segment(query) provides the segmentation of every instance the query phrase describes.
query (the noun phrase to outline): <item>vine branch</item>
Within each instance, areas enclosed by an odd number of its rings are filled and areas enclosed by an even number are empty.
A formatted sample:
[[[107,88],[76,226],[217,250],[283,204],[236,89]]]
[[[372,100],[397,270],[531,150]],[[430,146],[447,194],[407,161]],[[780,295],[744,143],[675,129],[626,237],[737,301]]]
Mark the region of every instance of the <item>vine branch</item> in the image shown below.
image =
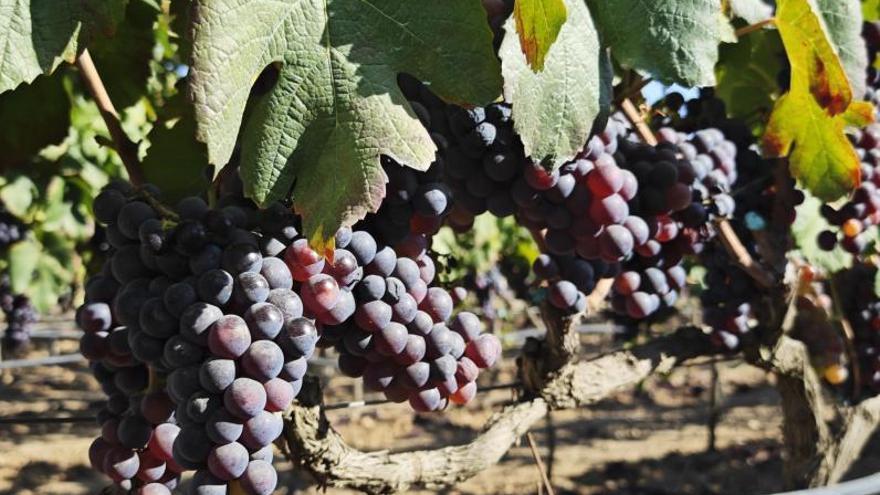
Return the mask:
[[[126,169],[131,183],[137,186],[144,183],[145,179],[142,167],[137,155],[137,145],[128,138],[121,126],[119,115],[112,102],[88,50],[86,49],[76,58],[76,64],[80,71],[81,76],[89,92],[92,96],[110,133],[115,148]]]
[[[545,385],[527,395],[524,400],[507,405],[490,419],[482,432],[470,443],[430,450],[400,453],[378,452],[362,452],[349,446],[330,424],[325,415],[320,384],[316,378],[308,378],[295,404],[285,412],[285,437],[292,460],[307,470],[322,484],[372,493],[392,493],[417,487],[436,488],[458,483],[497,463],[516,441],[551,410],[579,407],[597,402],[624,388],[633,386],[654,373],[667,371],[680,362],[709,352],[708,341],[696,328],[685,328],[671,335],[628,349],[623,349],[580,362],[567,362],[544,376]],[[535,359],[542,360],[545,350],[532,356],[523,356],[520,363],[522,372],[540,374],[553,365],[525,364]],[[548,334],[557,331],[570,332],[571,324],[566,327],[548,325]],[[540,380],[533,376],[530,383],[535,384]],[[557,340],[559,346],[568,339]]]

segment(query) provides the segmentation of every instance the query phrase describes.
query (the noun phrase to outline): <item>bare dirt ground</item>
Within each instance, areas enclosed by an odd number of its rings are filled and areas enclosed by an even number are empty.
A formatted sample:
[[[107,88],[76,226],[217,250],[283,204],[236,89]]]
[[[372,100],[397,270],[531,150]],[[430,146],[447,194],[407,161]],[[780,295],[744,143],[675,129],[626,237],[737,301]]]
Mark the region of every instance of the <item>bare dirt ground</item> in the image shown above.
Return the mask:
[[[779,400],[766,373],[736,362],[718,363],[721,394],[715,451],[707,451],[711,377],[710,365],[686,366],[666,376],[652,378],[637,389],[625,391],[586,410],[556,412],[533,431],[542,457],[551,470],[552,483],[557,493],[635,495],[710,494],[762,494],[782,491]],[[76,495],[97,493],[107,481],[88,467],[87,448],[99,429],[93,423],[17,425],[0,424],[0,495]],[[414,415],[407,407],[395,404],[329,412],[330,419],[351,444],[366,450],[405,450],[463,443],[474,437],[490,414],[511,397],[509,389],[481,394],[473,404],[440,414]],[[74,365],[43,367],[0,371],[0,418],[14,416],[84,416],[97,409],[103,396],[84,363]],[[527,444],[512,449],[500,464],[443,493],[492,494],[541,494],[539,474]],[[277,493],[317,493],[324,490],[279,455],[275,463],[281,473],[282,484]],[[874,439],[849,477],[863,476],[880,469],[880,436]],[[352,400],[357,390],[352,380],[333,378],[328,402]],[[511,382],[513,361],[506,361],[500,371],[480,377],[486,384]],[[75,352],[75,342],[59,342],[59,352]],[[47,355],[46,349],[32,350],[31,356]],[[343,494],[344,490],[326,489],[326,493]]]

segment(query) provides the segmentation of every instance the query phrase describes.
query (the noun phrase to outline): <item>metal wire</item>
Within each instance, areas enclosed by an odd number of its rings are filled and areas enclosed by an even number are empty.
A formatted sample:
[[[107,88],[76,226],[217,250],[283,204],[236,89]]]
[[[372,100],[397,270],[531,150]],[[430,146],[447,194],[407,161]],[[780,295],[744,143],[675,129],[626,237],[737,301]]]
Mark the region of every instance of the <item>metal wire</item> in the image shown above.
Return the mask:
[[[70,354],[39,358],[19,359],[0,361],[0,370],[6,369],[23,368],[51,365],[61,365],[77,363],[85,359],[80,353]]]
[[[58,424],[95,422],[95,414],[88,416],[58,416],[54,417],[50,416],[46,417],[36,416],[22,416],[0,417],[0,425],[27,424]],[[331,410],[352,409],[390,404],[392,401],[385,399],[375,399],[373,400],[367,400],[343,402],[332,403],[324,406],[324,410]],[[478,394],[496,390],[516,388],[521,386],[521,382],[512,382],[502,384],[494,385],[478,388]]]
[[[41,417],[37,416],[31,417],[24,416],[0,417],[0,425],[14,425],[19,424],[23,425],[32,424],[67,424],[90,423],[96,423],[96,415],[89,416],[69,416],[47,417]]]

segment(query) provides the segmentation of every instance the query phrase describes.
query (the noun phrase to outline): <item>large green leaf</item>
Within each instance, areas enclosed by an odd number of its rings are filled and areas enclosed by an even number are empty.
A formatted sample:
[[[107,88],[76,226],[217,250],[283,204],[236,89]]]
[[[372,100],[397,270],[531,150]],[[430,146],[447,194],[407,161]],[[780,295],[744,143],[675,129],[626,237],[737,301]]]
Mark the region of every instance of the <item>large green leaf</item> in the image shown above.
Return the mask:
[[[147,81],[150,75],[150,63],[155,42],[153,25],[158,17],[159,11],[145,0],[132,0],[127,8],[124,22],[120,24],[113,38],[100,39],[90,50],[97,68],[114,105],[119,108],[125,108],[133,104],[143,97],[146,90]]]
[[[714,86],[714,67],[718,57],[718,44],[722,41],[733,41],[733,32],[722,10],[720,0],[587,0],[605,44],[610,47],[614,58],[624,65],[647,73],[664,82],[674,82],[689,86]]]
[[[41,249],[38,243],[30,239],[27,239],[13,244],[8,250],[7,255],[9,276],[11,288],[14,293],[21,293],[25,291],[31,282],[35,270],[40,257]]]
[[[585,144],[596,116],[607,108],[611,90],[611,74],[610,61],[602,48],[587,7],[580,0],[566,0],[568,19],[546,57],[544,69],[537,73],[532,71],[521,47],[514,20],[510,18],[505,26],[507,33],[499,51],[505,83],[504,87],[505,99],[512,103],[516,130],[522,139],[527,155],[555,167],[572,158]]]
[[[479,2],[472,0],[449,0],[441,2],[425,0],[304,0],[290,3],[270,0],[215,0],[196,3],[192,79],[199,139],[207,143],[210,163],[223,166],[231,156],[251,86],[259,73],[272,62],[282,63],[278,82],[254,105],[242,141],[242,174],[247,194],[261,204],[286,196],[293,185],[297,209],[303,216],[305,229],[310,238],[332,236],[339,224],[350,224],[378,207],[384,192],[384,177],[378,157],[383,153],[414,168],[426,168],[434,158],[435,147],[395,83],[398,72],[406,72],[430,83],[433,91],[454,101],[485,103],[500,94],[500,73],[491,42],[491,33]]]
[[[724,101],[729,115],[735,118],[744,118],[749,117],[763,123],[773,107],[774,96],[779,90],[776,76],[783,68],[785,53],[778,31],[770,29],[753,32],[741,38],[737,44],[721,44],[719,62],[716,68],[717,85],[715,89],[715,94]]]
[[[34,197],[37,192],[37,188],[33,181],[26,175],[18,175],[9,180],[0,190],[0,198],[6,210],[20,218],[24,217],[27,213],[34,201]]]
[[[0,94],[0,158],[0,169],[6,169],[27,163],[36,152],[48,145],[60,143],[67,135],[70,122],[70,101],[65,91],[61,72],[50,76],[39,77],[30,84],[24,84],[11,91]]]
[[[179,110],[180,115],[176,118],[157,123],[148,136],[150,144],[143,162],[143,167],[147,180],[158,185],[163,191],[163,195],[174,200],[190,195],[196,195],[205,191],[209,183],[205,171],[208,166],[206,146],[195,139],[196,127],[192,106],[184,103],[180,97],[171,102],[173,107]]]
[[[21,83],[33,81],[39,74],[49,74],[63,61],[72,62],[85,43],[96,33],[111,35],[124,15],[127,0],[82,0],[70,1],[48,0],[0,0],[0,71],[0,93],[15,88]]]
[[[815,0],[815,5],[820,16],[825,22],[832,45],[836,48],[853,90],[853,95],[859,99],[864,97],[866,89],[866,74],[868,58],[865,42],[861,35],[862,29],[862,8],[859,0]]]

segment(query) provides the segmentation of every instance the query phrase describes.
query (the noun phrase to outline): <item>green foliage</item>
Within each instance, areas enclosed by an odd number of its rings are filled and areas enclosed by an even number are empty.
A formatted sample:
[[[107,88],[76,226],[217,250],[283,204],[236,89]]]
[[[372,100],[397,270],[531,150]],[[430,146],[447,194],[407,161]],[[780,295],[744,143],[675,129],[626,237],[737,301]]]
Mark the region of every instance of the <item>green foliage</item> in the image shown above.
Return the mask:
[[[805,201],[796,208],[796,219],[791,230],[793,239],[800,253],[808,263],[830,274],[849,268],[852,264],[852,257],[838,245],[831,251],[826,251],[820,248],[817,241],[819,233],[832,228],[820,213],[820,207],[822,203],[819,199],[807,193]]]
[[[516,24],[516,30],[522,51],[526,58],[530,67],[536,72],[543,70],[546,56],[551,47],[556,40],[567,17],[567,10],[564,0],[520,0],[514,3],[514,17]]]
[[[0,60],[0,93],[15,88],[20,84],[32,81],[41,74],[50,74],[62,61],[73,62],[74,58],[91,39],[98,34],[111,35],[123,17],[128,0],[82,0],[59,5],[55,0],[0,0],[0,46],[4,47]]]
[[[179,93],[168,105],[163,119],[157,122],[147,137],[150,145],[142,162],[147,180],[160,186],[166,199],[173,202],[188,195],[199,194],[207,190],[209,184],[206,172],[208,166],[206,146],[195,139],[196,125],[192,107],[184,98],[184,93]]]
[[[865,21],[875,21],[880,20],[880,0],[862,0],[861,4],[862,12],[863,17]]]
[[[153,56],[155,42],[153,27],[160,11],[145,0],[130,0],[124,21],[120,24],[113,37],[96,40],[90,51],[111,99],[118,108],[125,108],[131,106],[144,97],[147,81],[151,74],[149,63]]]
[[[736,44],[722,44],[720,48],[720,59],[716,69],[717,85],[714,92],[725,102],[727,110],[731,117],[742,118],[754,123],[759,130],[763,128],[765,122],[773,107],[774,98],[778,92],[777,74],[784,68],[785,53],[777,30],[769,29],[756,31],[740,38]]]
[[[283,62],[277,84],[256,103],[242,138],[242,174],[247,194],[261,204],[286,197],[291,187],[308,236],[316,241],[331,237],[341,224],[350,224],[377,208],[385,189],[378,155],[386,154],[409,166],[423,170],[433,159],[435,147],[396,86],[397,72],[408,72],[431,83],[432,90],[455,101],[486,103],[500,94],[500,80],[497,61],[491,49],[490,34],[480,3],[469,0],[438,2],[417,2],[342,0],[328,3],[316,0],[293,2],[224,0],[197,4],[199,23],[195,25],[192,76],[199,138],[207,144],[211,164],[224,165],[233,151],[249,90],[258,74],[271,62]]]
[[[612,2],[601,0],[587,0],[605,45],[610,47],[613,57],[624,66],[648,73],[663,82],[680,84],[688,86],[712,86],[715,82],[713,68],[718,58],[718,44],[722,41],[733,41],[733,32],[717,0],[669,0],[650,2],[639,0],[621,0]]]
[[[508,20],[505,29],[507,33],[499,51],[502,62],[505,99],[512,103],[515,128],[523,142],[526,154],[555,168],[572,159],[586,141],[597,116],[608,109],[611,90],[611,72],[610,63],[602,47],[586,6],[578,0],[567,0],[568,18],[547,56],[543,70],[537,73],[531,70],[519,38],[515,32],[515,23],[513,19]]]
[[[3,126],[0,138],[0,169],[7,169],[25,164],[41,149],[48,145],[58,143],[66,136],[70,120],[70,103],[63,84],[63,78],[61,74],[37,77],[32,83],[22,85],[11,91],[0,93],[0,122]]]
[[[454,263],[441,264],[440,276],[445,283],[454,284],[471,275],[488,272],[505,258],[509,261],[529,267],[540,253],[538,248],[528,231],[517,224],[513,218],[499,219],[487,213],[475,218],[474,226],[470,231],[458,235],[446,226],[433,238],[432,250],[443,259],[453,259]]]

